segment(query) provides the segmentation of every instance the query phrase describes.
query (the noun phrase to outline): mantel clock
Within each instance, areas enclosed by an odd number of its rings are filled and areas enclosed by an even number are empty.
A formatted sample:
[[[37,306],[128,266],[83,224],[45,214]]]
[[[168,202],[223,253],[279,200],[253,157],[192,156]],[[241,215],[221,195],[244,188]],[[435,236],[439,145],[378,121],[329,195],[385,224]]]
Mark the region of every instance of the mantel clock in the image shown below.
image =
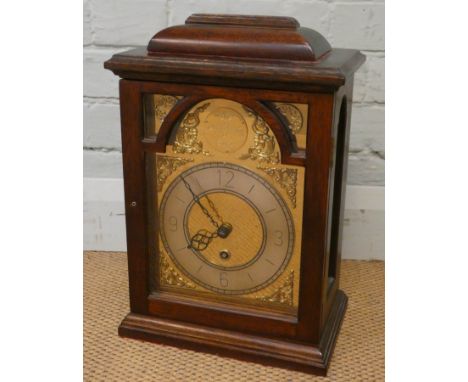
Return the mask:
[[[104,66],[120,77],[120,95],[130,298],[131,311],[118,328],[121,336],[153,341],[311,372],[325,374],[346,308],[347,298],[339,288],[340,256],[350,116],[354,73],[365,59],[357,50],[332,49],[323,36],[287,17],[193,14],[181,25],[162,30],[151,39],[147,47],[114,55]]]

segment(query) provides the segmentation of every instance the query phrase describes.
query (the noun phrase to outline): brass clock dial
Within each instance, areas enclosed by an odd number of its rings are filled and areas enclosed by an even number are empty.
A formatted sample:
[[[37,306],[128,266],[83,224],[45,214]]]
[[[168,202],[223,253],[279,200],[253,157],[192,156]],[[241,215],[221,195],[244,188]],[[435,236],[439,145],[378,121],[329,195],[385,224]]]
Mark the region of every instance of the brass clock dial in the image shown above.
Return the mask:
[[[153,292],[162,292],[169,298],[185,298],[260,309],[295,315],[298,307],[300,278],[300,261],[304,175],[304,167],[282,164],[278,142],[267,122],[251,109],[240,103],[222,98],[205,99],[192,106],[176,124],[164,152],[147,155],[147,175],[152,181],[149,186],[150,252],[152,268],[150,282]],[[148,95],[145,104],[146,111],[145,124],[152,124],[146,130],[148,138],[158,133],[159,121],[168,113],[179,98],[175,96],[171,99],[159,95]],[[293,121],[305,121],[306,114]],[[161,100],[173,100],[171,104]],[[296,109],[302,111],[298,103]]]
[[[294,226],[293,219],[286,203],[276,190],[263,178],[254,172],[235,164],[222,162],[209,162],[194,166],[178,175],[168,187],[161,202],[160,211],[160,234],[165,249],[173,261],[182,272],[194,282],[216,293],[236,295],[250,293],[263,288],[277,279],[284,271],[290,260],[294,246]]]

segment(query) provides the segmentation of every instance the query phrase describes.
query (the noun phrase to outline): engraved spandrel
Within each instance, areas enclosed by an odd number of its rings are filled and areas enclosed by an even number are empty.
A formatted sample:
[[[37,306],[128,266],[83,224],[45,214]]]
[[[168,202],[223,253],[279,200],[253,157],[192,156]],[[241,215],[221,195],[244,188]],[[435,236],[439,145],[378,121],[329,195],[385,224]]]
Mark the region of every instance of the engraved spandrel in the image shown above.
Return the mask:
[[[178,153],[198,154],[201,153],[207,155],[208,153],[203,150],[203,143],[198,140],[198,126],[200,123],[200,113],[204,112],[211,103],[206,103],[201,106],[196,108],[194,111],[190,111],[184,118],[178,128],[173,146],[173,152]]]
[[[248,153],[241,156],[240,159],[249,159],[256,160],[261,163],[266,163],[275,164],[279,163],[279,154],[276,148],[275,138],[271,131],[271,130],[267,123],[256,113],[255,113],[250,109],[244,106],[244,109],[249,116],[253,116],[255,119],[252,125],[252,129],[255,135],[253,146],[248,149]]]
[[[307,140],[307,128],[308,108],[307,104],[292,103],[282,102],[276,102],[272,105],[280,112],[286,121],[287,126],[291,133],[295,136],[298,149],[305,149]]]
[[[162,191],[164,184],[167,178],[176,170],[180,167],[188,163],[194,161],[191,159],[181,158],[159,155],[158,155],[156,160],[157,182],[157,191],[160,192]]]
[[[285,104],[276,104],[276,107],[287,120],[288,121],[290,130],[294,133],[298,133],[302,129],[303,125],[303,118],[301,113],[297,107],[291,104],[283,103]]]
[[[161,123],[167,115],[181,97],[181,96],[164,95],[156,94],[154,97],[154,110],[155,116]]]
[[[284,282],[271,294],[263,297],[259,297],[259,300],[266,302],[270,302],[274,303],[283,304],[291,306],[293,305],[294,276],[294,272],[292,269]]]
[[[162,285],[173,286],[185,288],[194,289],[195,285],[191,282],[185,279],[175,268],[171,266],[167,259],[165,254],[161,252],[160,261],[160,281]]]
[[[264,167],[260,167],[261,171],[262,170],[275,180],[286,192],[292,204],[293,208],[296,208],[296,197],[297,175],[297,169],[287,168]]]
[[[177,95],[153,94],[146,94],[143,96],[144,110],[144,129],[145,137],[153,139],[158,133],[164,120],[183,96]]]

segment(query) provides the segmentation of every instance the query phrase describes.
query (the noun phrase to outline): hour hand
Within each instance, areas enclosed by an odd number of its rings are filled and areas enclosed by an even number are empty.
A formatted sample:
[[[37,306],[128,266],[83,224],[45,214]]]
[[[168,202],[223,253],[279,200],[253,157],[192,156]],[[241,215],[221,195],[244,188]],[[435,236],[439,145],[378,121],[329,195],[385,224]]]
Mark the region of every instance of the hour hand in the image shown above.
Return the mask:
[[[202,251],[207,248],[211,241],[218,236],[218,232],[210,232],[205,229],[201,229],[192,237],[189,246],[188,244],[188,248],[192,248],[196,250]]]

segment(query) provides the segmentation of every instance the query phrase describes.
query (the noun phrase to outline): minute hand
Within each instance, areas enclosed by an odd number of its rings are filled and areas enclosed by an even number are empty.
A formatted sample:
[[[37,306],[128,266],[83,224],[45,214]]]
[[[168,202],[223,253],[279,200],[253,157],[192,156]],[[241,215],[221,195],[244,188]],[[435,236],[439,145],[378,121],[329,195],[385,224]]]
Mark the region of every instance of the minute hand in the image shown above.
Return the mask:
[[[184,183],[184,184],[189,191],[192,195],[193,200],[197,203],[202,210],[204,214],[208,217],[212,225],[213,225],[218,229],[220,226],[206,208],[201,202],[199,196],[195,194],[190,185],[185,179],[185,178],[181,176],[181,178]]]

